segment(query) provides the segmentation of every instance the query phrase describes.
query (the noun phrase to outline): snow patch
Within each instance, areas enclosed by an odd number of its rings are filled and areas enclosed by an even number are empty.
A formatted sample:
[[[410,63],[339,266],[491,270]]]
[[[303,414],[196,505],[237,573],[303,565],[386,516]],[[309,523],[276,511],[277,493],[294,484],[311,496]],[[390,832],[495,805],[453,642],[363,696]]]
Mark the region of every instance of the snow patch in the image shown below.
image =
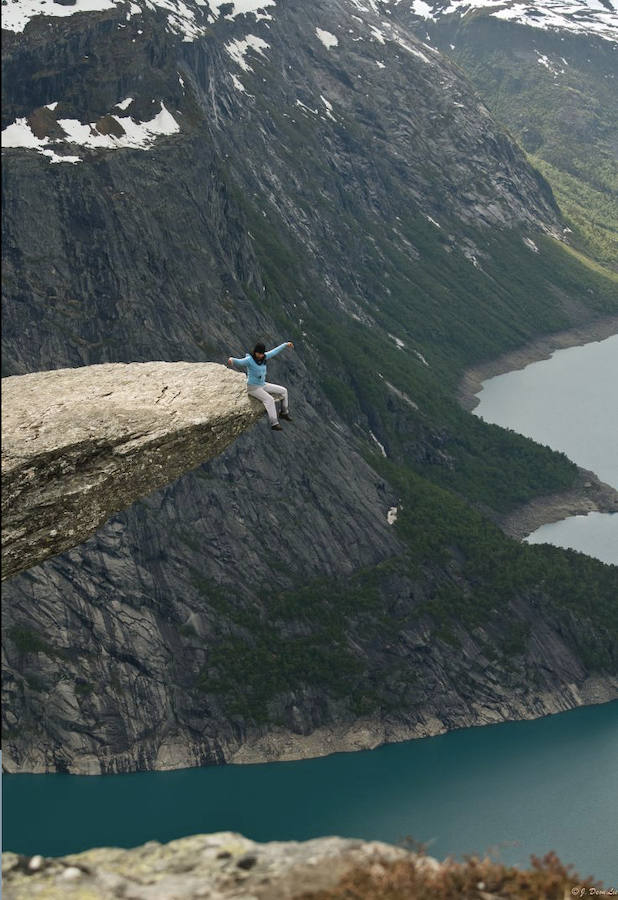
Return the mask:
[[[372,431],[369,432],[371,437],[378,446],[379,447],[381,452],[384,457],[387,457],[387,454],[383,444],[380,442]]]
[[[611,12],[604,7],[589,0],[548,0],[548,2],[531,5],[516,2],[511,6],[497,10],[492,15],[497,18],[545,30],[592,34],[614,42],[618,42],[618,14]]]
[[[218,13],[220,7],[227,3],[233,2],[233,10],[230,17],[234,18],[239,15],[244,15],[249,13],[253,13],[257,19],[272,19],[270,15],[260,13],[267,7],[276,6],[275,0],[209,0],[209,6],[213,11]]]
[[[426,214],[425,217],[428,221],[436,227],[441,229],[441,225],[435,220],[430,216]]]
[[[319,96],[326,108],[326,112],[325,115],[333,121],[337,121],[335,117],[332,112],[333,108],[332,104],[322,95]]]
[[[183,35],[183,42],[191,42],[205,33],[206,28],[198,24],[196,20],[196,11],[188,6],[181,0],[143,0],[144,5],[154,10],[163,9],[168,11],[167,21],[169,30],[176,33]]]
[[[338,40],[336,36],[329,32],[322,29],[316,27],[315,31],[317,36],[327,49],[329,49],[332,47],[338,46]]]
[[[400,399],[402,400],[415,410],[418,411],[419,407],[406,393],[397,388],[388,381],[384,379],[386,385],[388,389]]]
[[[405,343],[401,339],[390,333],[388,333],[389,337],[393,340],[398,348],[399,349],[404,349],[405,347]]]
[[[429,367],[429,364],[424,356],[418,351],[415,350],[413,351],[419,360],[427,367]]]
[[[2,146],[14,148],[20,147],[25,148],[39,149],[42,145],[48,142],[48,138],[38,139],[27,124],[26,118],[18,118],[15,122],[5,128],[1,134],[2,142]]]
[[[613,42],[618,42],[618,16],[614,3],[607,4],[600,0],[532,0],[528,2],[505,2],[505,0],[453,0],[446,6],[444,2],[417,0],[413,0],[412,11],[421,18],[436,20],[439,16],[459,13],[462,17],[474,9],[488,9],[491,16],[537,29],[595,35]]]
[[[15,32],[22,32],[30,20],[36,16],[65,17],[80,13],[89,12],[93,13],[108,10],[118,6],[126,9],[126,0],[77,0],[69,6],[54,2],[54,0],[16,0],[3,6],[2,27]],[[169,30],[182,34],[184,42],[193,40],[204,32],[204,28],[197,24],[195,10],[181,0],[143,0],[144,5],[154,10],[161,9],[168,11],[167,19]],[[142,15],[142,9],[138,4],[131,2],[125,17],[127,21],[134,15]],[[274,0],[261,0],[261,6],[266,5]],[[195,4],[200,5],[198,0]]]
[[[398,507],[392,507],[388,509],[387,518],[388,525],[392,525],[396,522],[398,513]]]
[[[66,138],[50,140],[49,136],[40,139],[35,136],[25,118],[19,119],[2,131],[2,147],[19,147],[37,150],[50,158],[52,162],[79,162],[81,158],[59,156],[51,148],[65,143],[76,144],[86,148],[99,149],[119,149],[123,148],[148,149],[159,136],[172,134],[179,131],[179,125],[161,101],[161,111],[149,122],[136,122],[130,117],[111,116],[122,128],[125,133],[120,136],[99,133],[94,123],[84,124],[75,119],[62,119],[57,122],[66,134]]]
[[[531,238],[524,237],[523,240],[524,244],[535,253],[539,253],[539,249],[535,242],[530,239]]]
[[[244,58],[249,48],[264,56],[264,49],[269,48],[270,45],[262,39],[253,35],[247,35],[243,40],[234,40],[225,45],[225,49],[233,60],[245,71],[253,71]]]
[[[130,97],[127,97],[126,99],[116,104],[116,108],[120,108],[122,110],[126,110],[127,107],[132,103],[134,98]]]
[[[555,75],[565,73],[565,69],[561,68],[550,60],[547,56],[542,54],[538,51],[534,51],[537,53],[537,62],[547,68],[549,72]]]
[[[430,59],[421,51],[417,49],[412,46],[406,41],[399,37],[395,37],[394,39],[396,43],[408,52],[424,61],[426,63],[431,63]]]
[[[318,115],[319,111],[318,109],[313,109],[307,106],[298,99],[296,99],[295,104],[300,107],[314,115]]]
[[[81,12],[96,12],[113,8],[119,0],[77,0],[73,6],[66,6],[55,3],[51,0],[19,0],[20,2],[10,3],[2,7],[2,28],[16,32],[22,32],[31,18],[40,15],[55,17],[65,17]]]
[[[414,14],[422,18],[427,19],[433,19],[435,18],[432,11],[432,7],[427,3],[422,0],[415,0],[412,4],[411,8]]]
[[[51,109],[49,110],[54,111],[56,108],[58,104],[58,101],[56,101],[49,104],[46,104],[46,108]]]
[[[49,158],[51,163],[71,163],[73,164],[81,162],[81,158],[77,156],[61,156],[57,154],[51,149],[44,149],[40,151],[40,152]]]
[[[51,149],[46,147],[50,142],[48,137],[40,139],[35,136],[27,122],[26,118],[18,118],[15,122],[8,126],[2,131],[1,138],[2,147],[11,148],[23,148],[36,150],[49,158],[52,163],[76,163],[81,161],[79,157],[71,156],[61,156]]]

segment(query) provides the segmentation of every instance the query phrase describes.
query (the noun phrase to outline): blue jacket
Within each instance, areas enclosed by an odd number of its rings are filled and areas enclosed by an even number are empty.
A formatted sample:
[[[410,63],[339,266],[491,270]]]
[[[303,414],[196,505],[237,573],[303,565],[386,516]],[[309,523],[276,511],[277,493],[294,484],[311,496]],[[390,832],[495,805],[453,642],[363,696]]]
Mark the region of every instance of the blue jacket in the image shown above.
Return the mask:
[[[263,385],[266,380],[266,374],[267,368],[266,363],[258,364],[249,353],[242,359],[232,358],[232,364],[247,368],[247,384],[256,386]],[[269,359],[276,355],[286,348],[287,342],[270,350],[265,353],[265,358]]]

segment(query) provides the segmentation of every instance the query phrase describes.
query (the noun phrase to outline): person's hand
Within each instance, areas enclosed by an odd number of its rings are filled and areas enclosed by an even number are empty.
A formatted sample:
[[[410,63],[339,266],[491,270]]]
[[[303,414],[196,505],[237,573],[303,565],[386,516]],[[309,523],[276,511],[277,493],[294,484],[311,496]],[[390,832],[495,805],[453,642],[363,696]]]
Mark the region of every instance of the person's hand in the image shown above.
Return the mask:
[[[293,342],[289,341],[291,342],[287,342],[287,345],[288,347],[293,349],[294,345]]]
[[[228,366],[233,367],[233,361],[231,357],[229,359],[228,357],[227,364]]]

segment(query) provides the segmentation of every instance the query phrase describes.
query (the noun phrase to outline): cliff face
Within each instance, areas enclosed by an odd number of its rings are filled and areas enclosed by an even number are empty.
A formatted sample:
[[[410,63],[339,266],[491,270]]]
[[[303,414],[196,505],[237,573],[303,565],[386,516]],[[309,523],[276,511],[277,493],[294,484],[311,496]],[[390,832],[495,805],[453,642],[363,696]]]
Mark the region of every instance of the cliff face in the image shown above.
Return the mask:
[[[243,755],[318,752],[609,699],[614,690],[612,634],[579,589],[606,573],[581,573],[569,560],[560,590],[550,595],[538,565],[515,586],[482,570],[484,524],[474,519],[475,546],[441,530],[466,513],[457,496],[486,509],[566,487],[569,465],[525,441],[520,445],[462,414],[452,398],[462,367],[519,345],[534,333],[567,327],[615,308],[615,298],[601,278],[569,262],[549,235],[562,235],[562,220],[548,186],[497,124],[459,71],[386,12],[342,1],[276,4],[241,15],[227,5],[107,6],[95,13],[33,18],[3,35],[4,366],[7,376],[63,367],[153,360],[222,361],[255,343],[294,339],[298,352],[273,359],[268,378],[289,386],[295,422],[275,436],[259,425],[202,468],[130,507],[81,545],[7,582],[4,626],[4,763],[12,770],[122,771],[220,762]],[[549,650],[539,653],[536,634],[543,634]],[[601,652],[585,656],[586,642]]]
[[[442,56],[384,17],[342,0],[335,3],[285,4],[267,15],[209,16],[198,4],[186,7],[204,23],[192,39],[169,30],[163,11],[144,6],[127,21],[119,6],[98,14],[31,19],[23,33],[3,31],[5,84],[3,100],[5,279],[4,374],[18,374],[40,368],[157,358],[199,360],[255,332],[271,332],[275,305],[298,325],[324,300],[368,321],[380,300],[360,276],[359,266],[368,252],[359,235],[385,231],[392,246],[411,258],[424,253],[426,243],[479,260],[483,249],[465,229],[481,225],[529,227],[561,234],[560,217],[548,188],[526,162],[520,150],[501,132],[463,78]],[[272,271],[259,258],[266,231],[270,237],[270,266],[279,264],[281,229],[302,248],[303,297],[272,297]],[[174,123],[139,141],[164,109]],[[407,236],[410,212],[424,221],[427,235]],[[374,265],[392,266],[378,240]],[[326,47],[319,34],[332,34],[338,44]]]
[[[115,514],[221,452],[262,415],[264,406],[247,395],[244,377],[215,364],[148,363],[140,364],[108,364],[10,377],[3,380],[2,445],[2,559],[4,579],[83,542]]]
[[[398,4],[393,11],[401,25],[408,26],[461,67],[495,116],[508,127],[534,164],[548,180],[570,228],[570,241],[613,271],[618,269],[618,199],[614,174],[618,163],[618,150],[615,137],[618,126],[618,101],[615,85],[618,44],[618,10],[615,3],[590,4],[569,0],[563,3],[535,2],[522,6],[511,2],[498,6],[485,2],[445,4],[439,1],[425,4]]]

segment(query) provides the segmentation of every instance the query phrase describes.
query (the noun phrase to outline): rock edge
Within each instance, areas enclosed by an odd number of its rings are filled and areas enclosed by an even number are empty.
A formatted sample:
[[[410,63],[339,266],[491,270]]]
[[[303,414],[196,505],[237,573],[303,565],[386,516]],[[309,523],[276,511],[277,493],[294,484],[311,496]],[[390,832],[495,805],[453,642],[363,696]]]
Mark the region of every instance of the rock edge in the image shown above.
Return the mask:
[[[258,420],[264,411],[262,404],[247,395],[244,377],[217,363],[151,362],[122,364],[103,364],[2,378],[2,574],[3,580],[83,542],[113,515],[217,455]]]

